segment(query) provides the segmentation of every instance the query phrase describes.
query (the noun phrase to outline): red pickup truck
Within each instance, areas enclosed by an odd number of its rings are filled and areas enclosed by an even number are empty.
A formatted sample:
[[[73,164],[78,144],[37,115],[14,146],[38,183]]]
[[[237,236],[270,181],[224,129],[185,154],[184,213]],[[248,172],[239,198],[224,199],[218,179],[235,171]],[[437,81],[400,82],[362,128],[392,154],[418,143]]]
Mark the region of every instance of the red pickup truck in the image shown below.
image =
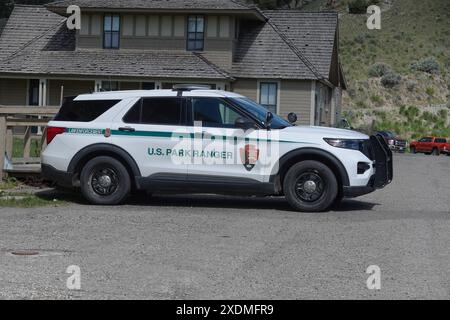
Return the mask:
[[[419,140],[411,142],[410,149],[412,153],[423,153],[427,154],[440,155],[441,153],[445,153],[450,157],[450,145],[446,138],[434,137],[425,137]]]

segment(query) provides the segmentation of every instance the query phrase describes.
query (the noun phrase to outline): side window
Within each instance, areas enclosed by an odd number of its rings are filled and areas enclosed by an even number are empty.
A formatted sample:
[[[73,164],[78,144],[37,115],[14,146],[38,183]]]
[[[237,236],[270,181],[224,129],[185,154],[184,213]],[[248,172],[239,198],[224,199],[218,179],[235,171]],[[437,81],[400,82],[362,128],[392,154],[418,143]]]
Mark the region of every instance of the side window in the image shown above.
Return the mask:
[[[119,100],[96,100],[74,101],[74,97],[65,98],[61,108],[59,112],[56,116],[54,120],[57,121],[80,122],[90,122],[96,119],[121,101]]]
[[[106,14],[104,17],[104,34],[103,38],[104,42],[104,49],[119,49],[120,41],[120,15],[114,14]]]
[[[237,118],[245,117],[221,100],[216,98],[194,98],[192,101],[192,105],[194,117],[193,118],[195,122],[202,122],[203,127],[236,128],[235,124]]]
[[[265,83],[261,82],[260,85],[260,104],[270,111],[275,114],[277,113],[278,91],[278,84],[276,83]]]
[[[183,122],[183,108],[182,99],[178,98],[143,98],[136,103],[130,110],[122,120],[126,123],[142,124],[161,125],[181,125]]]
[[[205,24],[203,16],[188,16],[188,22],[187,45],[187,51],[204,51],[204,40]]]

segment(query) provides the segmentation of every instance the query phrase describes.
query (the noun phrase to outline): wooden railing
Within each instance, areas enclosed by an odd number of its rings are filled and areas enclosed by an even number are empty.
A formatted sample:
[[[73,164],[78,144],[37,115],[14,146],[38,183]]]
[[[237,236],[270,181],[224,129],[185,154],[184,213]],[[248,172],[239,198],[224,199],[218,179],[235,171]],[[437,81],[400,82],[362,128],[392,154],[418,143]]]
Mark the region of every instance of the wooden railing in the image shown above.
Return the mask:
[[[58,111],[60,107],[39,107],[17,106],[0,106],[0,183],[6,175],[5,168],[5,155],[11,160],[13,165],[19,165],[40,164],[40,157],[31,157],[31,149],[32,141],[36,140],[40,141],[40,149],[45,148],[45,141],[42,132],[33,133],[32,127],[45,127],[49,121],[53,118]],[[13,150],[15,137],[23,141],[23,157],[19,158],[14,158]],[[18,134],[16,128],[24,128],[23,133]]]

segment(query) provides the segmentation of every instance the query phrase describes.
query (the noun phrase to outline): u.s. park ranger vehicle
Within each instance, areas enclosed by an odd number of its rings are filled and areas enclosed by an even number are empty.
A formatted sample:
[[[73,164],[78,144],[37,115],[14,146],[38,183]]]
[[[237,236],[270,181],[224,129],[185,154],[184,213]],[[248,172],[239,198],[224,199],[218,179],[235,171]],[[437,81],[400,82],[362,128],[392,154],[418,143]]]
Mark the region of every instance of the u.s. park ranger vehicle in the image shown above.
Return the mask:
[[[45,180],[53,181],[62,186],[81,188],[82,194],[90,203],[100,205],[115,205],[123,202],[132,191],[145,190],[150,194],[155,192],[224,194],[258,196],[284,196],[293,208],[299,211],[314,212],[327,210],[344,197],[357,197],[387,186],[393,179],[392,154],[382,137],[365,135],[354,131],[330,128],[297,126],[270,112],[250,99],[234,93],[191,86],[177,86],[172,90],[132,91],[95,93],[66,98],[58,114],[48,125],[46,132],[48,145],[42,155],[42,172]],[[291,122],[295,122],[295,115],[290,114]]]

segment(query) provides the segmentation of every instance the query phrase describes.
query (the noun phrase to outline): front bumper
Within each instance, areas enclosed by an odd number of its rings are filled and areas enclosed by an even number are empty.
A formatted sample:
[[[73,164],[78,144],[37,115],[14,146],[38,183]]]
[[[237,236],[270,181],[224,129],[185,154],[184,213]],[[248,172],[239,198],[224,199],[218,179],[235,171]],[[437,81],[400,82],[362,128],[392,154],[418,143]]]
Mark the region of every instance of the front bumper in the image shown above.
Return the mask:
[[[376,136],[371,136],[370,139],[365,147],[363,152],[367,157],[373,161],[375,173],[371,178],[367,186],[349,187],[344,187],[344,196],[349,198],[361,196],[375,191],[375,190],[383,188],[390,184],[393,180],[393,155],[392,151],[383,138],[377,134]]]

